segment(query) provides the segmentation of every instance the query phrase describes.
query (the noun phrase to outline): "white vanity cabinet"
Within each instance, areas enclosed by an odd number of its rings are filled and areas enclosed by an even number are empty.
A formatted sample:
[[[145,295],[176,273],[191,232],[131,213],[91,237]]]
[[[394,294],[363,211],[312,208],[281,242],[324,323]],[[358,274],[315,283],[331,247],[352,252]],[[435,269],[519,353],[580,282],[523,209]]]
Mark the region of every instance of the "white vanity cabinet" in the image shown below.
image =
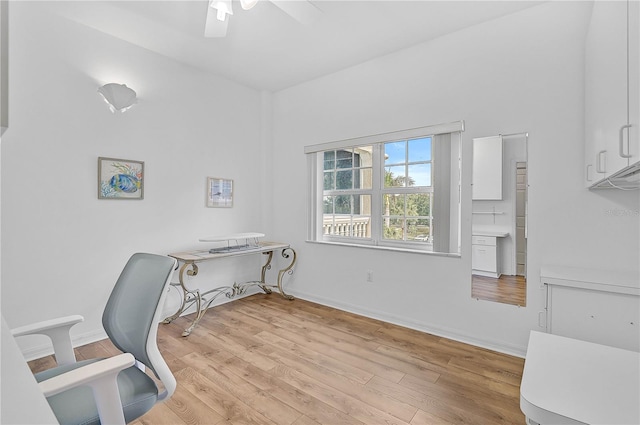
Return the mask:
[[[626,1],[594,2],[591,20],[586,38],[585,49],[585,182],[587,187],[639,161],[640,157],[640,30],[640,2],[633,0]]]
[[[497,278],[500,276],[500,255],[498,239],[496,236],[473,235],[472,238],[472,274]]]

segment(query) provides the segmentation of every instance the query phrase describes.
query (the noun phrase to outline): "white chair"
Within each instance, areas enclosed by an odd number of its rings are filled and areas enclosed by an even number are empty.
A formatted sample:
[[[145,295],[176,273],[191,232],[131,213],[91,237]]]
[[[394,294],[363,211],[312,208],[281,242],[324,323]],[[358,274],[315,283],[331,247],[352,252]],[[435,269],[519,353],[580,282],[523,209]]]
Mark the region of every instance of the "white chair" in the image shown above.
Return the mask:
[[[33,334],[46,334],[52,339],[58,366],[34,375],[60,424],[123,424],[131,422],[148,411],[159,401],[165,400],[172,395],[176,387],[176,380],[162,357],[157,345],[157,330],[171,278],[176,266],[176,260],[170,257],[152,254],[137,253],[130,258],[117,281],[104,310],[102,323],[112,343],[124,353],[107,359],[93,359],[76,362],[69,331],[73,325],[83,320],[82,316],[71,316],[13,329],[12,333],[15,337]],[[159,388],[155,381],[144,372],[145,367],[149,368],[159,380],[164,388]]]

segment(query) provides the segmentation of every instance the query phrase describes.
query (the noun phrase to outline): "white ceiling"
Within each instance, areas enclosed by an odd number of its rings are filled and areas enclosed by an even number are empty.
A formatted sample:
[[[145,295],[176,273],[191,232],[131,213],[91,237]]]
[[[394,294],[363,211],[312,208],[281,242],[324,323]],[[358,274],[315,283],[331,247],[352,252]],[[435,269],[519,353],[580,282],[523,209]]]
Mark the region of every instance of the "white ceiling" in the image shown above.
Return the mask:
[[[59,15],[113,36],[184,63],[260,90],[277,91],[455,31],[536,5],[540,1],[451,1],[315,0],[311,2],[319,11],[315,20],[307,24],[300,23],[267,0],[261,0],[253,9],[246,11],[234,0],[234,15],[230,16],[226,38],[204,38],[204,30],[208,4],[208,0],[140,1],[121,0],[117,1],[89,1],[53,2]]]

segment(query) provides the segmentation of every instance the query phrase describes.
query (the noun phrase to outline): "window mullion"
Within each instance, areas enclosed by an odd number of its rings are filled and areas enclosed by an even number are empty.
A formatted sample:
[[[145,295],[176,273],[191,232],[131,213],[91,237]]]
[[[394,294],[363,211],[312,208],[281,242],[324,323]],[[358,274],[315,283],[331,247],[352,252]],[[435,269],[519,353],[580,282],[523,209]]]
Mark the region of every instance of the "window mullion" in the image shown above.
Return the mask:
[[[373,165],[372,170],[372,196],[371,233],[371,237],[376,245],[378,245],[381,239],[382,233],[382,188],[384,185],[383,162],[384,164],[383,151],[383,144],[377,144],[373,146],[373,156],[372,161]]]

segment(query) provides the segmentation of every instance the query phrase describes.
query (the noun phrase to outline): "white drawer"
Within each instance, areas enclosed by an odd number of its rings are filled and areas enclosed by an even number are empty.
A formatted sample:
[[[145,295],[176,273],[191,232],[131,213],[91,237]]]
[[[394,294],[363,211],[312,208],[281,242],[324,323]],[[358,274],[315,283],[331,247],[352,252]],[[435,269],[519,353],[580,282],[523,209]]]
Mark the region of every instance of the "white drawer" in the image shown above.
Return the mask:
[[[472,268],[475,270],[497,273],[497,250],[495,246],[472,245]]]
[[[472,236],[472,245],[479,245],[496,246],[497,244],[497,238],[494,236]]]

